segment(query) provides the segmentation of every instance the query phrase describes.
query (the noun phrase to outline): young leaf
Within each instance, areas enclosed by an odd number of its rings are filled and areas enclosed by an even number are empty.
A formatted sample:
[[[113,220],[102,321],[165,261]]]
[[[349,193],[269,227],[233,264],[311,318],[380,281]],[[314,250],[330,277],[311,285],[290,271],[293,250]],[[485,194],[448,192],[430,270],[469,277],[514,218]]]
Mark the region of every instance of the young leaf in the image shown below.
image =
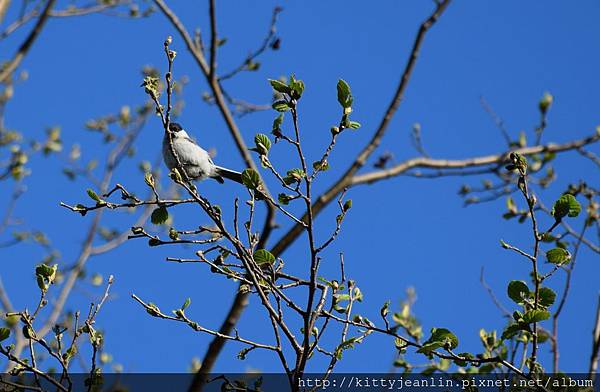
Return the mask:
[[[352,199],[348,199],[343,205],[343,211],[346,212],[352,208]]]
[[[0,342],[6,340],[10,335],[10,329],[8,328],[3,327],[1,328],[0,329]]]
[[[542,306],[547,307],[551,306],[554,302],[556,297],[556,293],[551,289],[547,287],[541,287],[538,292],[539,298],[539,302]]]
[[[525,175],[527,171],[528,163],[526,158],[522,155],[515,152],[511,152],[509,156],[511,162],[512,163],[505,168],[510,171],[515,170],[519,171],[521,175]]]
[[[557,221],[559,221],[566,216],[570,217],[574,217],[578,216],[581,210],[581,206],[574,196],[570,194],[563,194],[554,204],[552,210],[552,214]]]
[[[169,218],[169,216],[167,208],[163,206],[157,208],[152,212],[151,217],[151,222],[156,225],[159,225],[165,223]]]
[[[516,324],[512,324],[507,327],[506,327],[501,336],[502,339],[505,340],[509,339],[516,335],[518,333],[523,330],[527,330],[527,324],[517,323]]]
[[[289,105],[286,101],[282,100],[278,100],[273,103],[272,106],[273,109],[279,112],[284,112],[290,110],[290,106]]]
[[[290,96],[294,99],[298,100],[301,97],[304,90],[304,83],[302,80],[298,80],[293,76],[295,75],[291,75],[289,79]]]
[[[352,107],[353,99],[350,89],[350,87],[347,82],[340,78],[337,84],[337,97],[340,104],[344,109]]]
[[[275,261],[275,257],[272,253],[265,249],[260,249],[256,251],[255,251],[253,256],[254,260],[258,265],[265,264],[273,264]]]
[[[149,187],[154,187],[155,185],[155,181],[154,177],[151,172],[146,172],[144,178],[144,179],[146,183]]]
[[[319,171],[325,171],[329,169],[329,163],[325,160],[324,162],[320,161],[314,161],[312,165],[314,170]]]
[[[526,312],[523,317],[525,323],[531,323],[538,322],[546,320],[550,317],[550,313],[548,311],[539,309],[533,309]]]
[[[458,338],[451,332],[447,329],[443,328],[432,328],[430,337],[424,344],[422,348],[416,351],[422,353],[429,353],[434,350],[441,347],[445,347],[451,349],[453,349],[457,347],[459,343]]]
[[[515,302],[519,304],[523,302],[525,298],[528,298],[530,293],[529,289],[526,283],[523,281],[512,280],[509,284],[507,290],[508,296]]]
[[[248,168],[250,169],[245,169],[242,173],[241,177],[242,179],[242,183],[248,188],[252,190],[254,190],[258,188],[260,184],[260,177],[258,173],[253,169]]]
[[[303,177],[304,179],[305,175],[305,174],[303,170],[298,168],[287,170],[286,177],[284,178],[284,182],[288,185],[290,185],[296,182],[300,182]]]
[[[188,297],[185,301],[181,308],[181,310],[185,310],[191,303],[191,299]]]
[[[146,310],[148,314],[155,317],[159,317],[161,312],[160,313],[160,309],[153,303],[151,302],[147,304]]]
[[[288,94],[290,91],[290,87],[284,83],[278,80],[270,79],[269,80],[269,81],[273,89],[277,92],[284,94]]]
[[[90,188],[89,187],[86,191],[88,195],[90,198],[98,203],[102,201],[102,199]]]
[[[561,248],[554,248],[546,252],[546,255],[547,259],[550,263],[557,264],[561,264],[569,262],[571,258],[571,255],[568,250]]]
[[[454,362],[457,366],[462,366],[462,367],[466,366],[469,362],[466,360],[470,359],[474,359],[474,357],[471,353],[465,352],[457,355],[461,358],[462,358],[466,359],[464,360],[455,359]]]
[[[353,121],[349,121],[348,126],[348,128],[353,129],[357,129],[361,127],[361,124],[359,122]]]
[[[262,155],[267,155],[271,147],[271,142],[269,138],[264,134],[257,134],[254,139],[255,144],[255,148],[258,153]]]
[[[49,278],[53,275],[55,274],[57,266],[51,267],[45,264],[40,264],[36,267],[35,271],[36,275],[39,275],[45,278]]]
[[[174,241],[180,240],[179,239],[179,232],[174,228],[172,226],[169,230],[168,234],[170,239]]]
[[[390,300],[386,301],[380,310],[380,313],[383,318],[386,318],[389,312],[389,310]]]
[[[278,115],[273,122],[272,130],[275,131],[280,130],[280,128],[283,122],[284,116],[284,114],[282,113]]]
[[[286,193],[281,193],[279,194],[278,195],[278,202],[282,205],[288,205],[291,198],[290,196],[285,194]]]

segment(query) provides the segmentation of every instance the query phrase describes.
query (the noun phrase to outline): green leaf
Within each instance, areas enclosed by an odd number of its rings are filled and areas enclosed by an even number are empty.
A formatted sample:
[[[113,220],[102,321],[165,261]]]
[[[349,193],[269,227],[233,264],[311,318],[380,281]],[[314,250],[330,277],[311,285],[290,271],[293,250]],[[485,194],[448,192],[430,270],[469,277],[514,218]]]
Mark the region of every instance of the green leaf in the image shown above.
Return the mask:
[[[295,79],[294,75],[291,75],[289,79],[290,96],[294,99],[300,99],[304,90],[304,81]]]
[[[321,162],[323,161],[314,161],[312,165],[314,170],[319,171],[325,171],[329,169],[329,164],[327,161]]]
[[[277,92],[284,94],[288,94],[291,90],[289,86],[279,80],[269,79],[269,82],[274,90]]]
[[[283,181],[288,185],[292,184],[296,182],[300,182],[302,178],[304,178],[306,175],[302,169],[296,168],[287,171],[286,176]]]
[[[177,230],[175,228],[171,227],[169,230],[168,234],[170,239],[174,241],[180,240],[179,239],[179,234]]]
[[[159,225],[165,223],[169,218],[169,216],[167,208],[163,206],[157,208],[152,212],[151,217],[151,222],[156,225]]]
[[[570,217],[574,217],[578,216],[581,210],[581,206],[574,196],[570,194],[563,194],[554,204],[552,210],[552,214],[557,221],[559,221],[566,216]]]
[[[348,199],[343,205],[343,211],[346,212],[350,209],[352,208],[352,199]]]
[[[361,124],[359,122],[353,121],[349,121],[348,126],[348,128],[353,129],[357,129],[361,127]]]
[[[527,330],[527,324],[517,323],[516,324],[512,324],[506,327],[503,332],[501,336],[502,340],[506,340],[511,338],[523,330]]]
[[[352,107],[353,99],[350,89],[350,87],[347,82],[340,78],[337,84],[337,97],[340,104],[344,109]]]
[[[181,308],[181,310],[185,310],[191,303],[191,299],[188,297],[185,301]]]
[[[526,158],[522,155],[515,152],[511,152],[509,156],[511,162],[512,163],[508,165],[507,164],[506,169],[510,171],[517,170],[519,171],[521,175],[525,175],[527,171],[528,163]]]
[[[86,191],[89,197],[93,200],[99,203],[100,202],[102,202],[102,199],[90,188],[89,187]]]
[[[458,338],[451,332],[447,329],[443,328],[431,328],[431,336],[417,352],[425,353],[427,354],[436,349],[442,347],[446,348],[453,349],[457,347],[459,343]]]
[[[547,341],[551,337],[549,332],[543,329],[538,329],[537,333],[538,335],[538,343],[542,344],[543,343]]]
[[[272,106],[273,109],[279,112],[284,112],[290,110],[290,106],[289,105],[286,101],[282,100],[278,100],[273,103]]]
[[[515,302],[519,304],[523,302],[525,298],[529,298],[530,291],[526,283],[523,281],[512,280],[508,285],[507,292],[509,297]]]
[[[251,71],[255,71],[259,69],[260,67],[260,63],[258,62],[249,61],[247,62],[246,63],[246,70]]]
[[[253,256],[254,260],[258,265],[265,264],[273,264],[275,261],[275,257],[272,253],[265,249],[260,249],[256,251],[255,251]]]
[[[383,318],[386,318],[389,312],[389,310],[390,300],[386,301],[380,310],[380,313]]]
[[[355,345],[356,344],[360,344],[363,339],[362,335],[357,337],[352,337],[343,342],[338,345],[334,352],[334,353],[338,359],[338,360],[342,358],[343,351],[349,349],[353,349]]]
[[[523,314],[519,311],[517,310],[513,312],[512,316],[514,320],[518,322],[522,322],[523,320]]]
[[[474,359],[474,357],[471,353],[465,352],[463,353],[458,354],[458,356],[465,359],[465,360],[463,360],[455,359],[454,362],[457,366],[462,366],[462,367],[466,366],[469,362],[466,359]]]
[[[243,171],[241,176],[242,180],[242,183],[249,189],[253,190],[257,189],[260,185],[260,177],[258,173],[253,169],[248,168]]]
[[[0,342],[6,340],[10,335],[10,329],[5,327],[1,327],[3,328],[0,328]]]
[[[545,320],[547,320],[550,316],[550,312],[549,312],[545,310],[537,309],[533,309],[528,311],[524,314],[523,319],[525,323],[530,323],[539,322]]]
[[[443,328],[433,328],[431,332],[432,332],[431,337],[430,336],[431,341],[443,341],[449,344],[451,350],[457,347],[459,343],[458,338],[451,332],[447,329]]]
[[[152,215],[150,216],[150,220],[156,225],[161,225],[166,222],[169,218],[169,212],[166,207],[159,207],[152,211]]]
[[[55,273],[58,265],[54,265],[54,267],[51,267],[45,264],[40,264],[36,267],[35,271],[36,275],[39,275],[45,278],[49,278],[53,276]]]
[[[554,242],[557,238],[550,233],[546,232],[547,233],[543,233],[541,237],[541,241],[547,243]]]
[[[555,301],[556,295],[556,293],[551,289],[547,287],[541,287],[538,292],[539,298],[539,302],[542,306],[547,307],[551,306]]]
[[[147,313],[154,317],[159,317],[161,312],[160,313],[160,309],[153,303],[151,302],[147,304],[146,309]]]
[[[518,209],[513,199],[509,196],[506,200],[506,206],[509,212],[516,214],[518,211]]]
[[[36,279],[38,287],[43,291],[47,291],[47,290],[49,286],[43,277],[39,275],[37,275]]]
[[[157,77],[148,75],[150,76],[145,77],[141,86],[142,87],[144,87],[146,93],[152,96],[154,96],[158,97],[159,93],[158,88],[159,90],[159,80]]]
[[[256,151],[260,154],[263,155],[267,155],[271,147],[271,142],[267,135],[263,134],[257,134],[254,139]]]
[[[363,300],[363,295],[361,290],[357,287],[355,287],[353,291],[353,295],[354,299],[360,302],[364,301]]]
[[[28,339],[34,339],[36,338],[36,334],[32,327],[29,325],[24,325],[22,328],[22,332],[24,336]]]
[[[349,301],[351,297],[350,298],[350,294],[346,294],[340,293],[339,294],[335,294],[334,296],[336,300],[336,302],[343,301]]]
[[[146,183],[149,187],[154,187],[155,185],[155,180],[151,172],[146,172],[144,178],[144,179]]]
[[[427,343],[423,344],[421,348],[417,350],[417,353],[429,354],[433,351],[443,346],[443,343],[439,342],[433,342],[431,343]]]
[[[283,205],[288,205],[290,200],[291,200],[291,196],[288,195],[284,193],[280,193],[279,195],[278,193],[278,202]]]
[[[567,263],[571,260],[571,255],[568,250],[561,248],[554,248],[546,252],[546,257],[549,262],[555,264],[560,264]]]
[[[274,131],[279,130],[283,122],[284,116],[284,114],[282,113],[278,115],[273,122],[272,130]]]

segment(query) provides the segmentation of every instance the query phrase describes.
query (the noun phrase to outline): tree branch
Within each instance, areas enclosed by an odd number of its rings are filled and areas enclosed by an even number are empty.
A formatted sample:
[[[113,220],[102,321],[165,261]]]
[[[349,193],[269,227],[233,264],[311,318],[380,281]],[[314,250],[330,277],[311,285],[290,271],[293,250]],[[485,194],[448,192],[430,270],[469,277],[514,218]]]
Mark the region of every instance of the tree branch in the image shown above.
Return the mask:
[[[387,169],[354,176],[351,181],[351,185],[365,184],[369,184],[405,173],[407,170],[416,168],[439,169],[462,169],[480,166],[493,165],[500,165],[505,162],[510,152],[515,152],[524,156],[542,153],[556,152],[555,153],[581,148],[580,147],[594,143],[600,140],[600,135],[595,134],[586,138],[562,144],[549,144],[522,148],[498,154],[458,160],[433,159],[421,157],[410,159]]]
[[[28,36],[19,48],[17,52],[11,61],[3,67],[0,73],[0,83],[4,82],[14,71],[19,65],[30,49],[32,45],[39,35],[43,28],[49,16],[51,10],[56,1],[57,0],[48,0],[48,1],[39,18],[36,24]]]
[[[406,88],[409,82],[421,48],[423,41],[428,30],[432,27],[442,14],[449,4],[451,0],[445,0],[436,4],[436,8],[433,12],[420,26],[415,39],[406,65],[403,72],[395,94],[388,107],[377,129],[369,142],[346,171],[329,189],[316,199],[312,206],[312,211],[315,216],[337,196],[341,192],[350,185],[353,177],[379,145],[388,127],[402,100]],[[279,255],[299,236],[303,229],[301,225],[294,225],[277,243],[272,250],[272,254]],[[301,220],[305,221],[308,218],[306,213]]]

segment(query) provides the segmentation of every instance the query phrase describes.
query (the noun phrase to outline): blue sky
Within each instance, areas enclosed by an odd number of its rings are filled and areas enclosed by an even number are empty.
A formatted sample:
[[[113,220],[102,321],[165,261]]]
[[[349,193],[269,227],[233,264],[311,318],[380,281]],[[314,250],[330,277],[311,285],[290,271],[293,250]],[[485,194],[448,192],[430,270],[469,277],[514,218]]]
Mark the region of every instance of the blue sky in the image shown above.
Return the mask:
[[[482,95],[492,105],[514,137],[524,129],[531,140],[538,120],[537,102],[546,90],[555,96],[544,141],[562,142],[590,135],[600,123],[598,107],[600,99],[599,3],[591,0],[569,4],[559,1],[531,2],[513,1],[456,1],[428,35],[405,98],[379,150],[392,152],[397,162],[417,155],[409,140],[412,123],[420,122],[427,151],[436,158],[461,158],[504,151],[504,140],[479,102]],[[355,279],[366,296],[358,311],[376,321],[380,306],[389,298],[397,308],[407,286],[415,287],[419,297],[414,309],[427,332],[432,327],[449,327],[461,340],[460,351],[480,351],[479,328],[502,330],[504,322],[479,282],[480,268],[485,267],[487,280],[506,307],[512,306],[504,293],[508,280],[527,279],[529,263],[500,249],[499,238],[530,249],[528,226],[501,219],[505,200],[465,208],[456,190],[464,183],[479,185],[483,177],[422,180],[403,177],[349,191],[354,203],[341,234],[325,255],[322,274],[337,278],[338,252],[345,253],[347,275]],[[308,155],[316,159],[328,143],[330,126],[340,120],[335,88],[338,77],[349,81],[355,98],[353,118],[364,125],[358,132],[344,134],[330,160],[332,169],[323,175],[316,189],[326,189],[373,133],[395,89],[419,23],[432,8],[432,1],[389,1],[369,6],[357,1],[295,2],[225,1],[218,5],[219,30],[228,40],[219,53],[219,70],[230,70],[263,40],[275,4],[284,7],[277,26],[282,48],[261,58],[260,71],[242,74],[225,85],[233,96],[260,103],[269,102],[272,93],[266,80],[293,73],[307,84],[299,112]],[[132,20],[99,15],[51,21],[22,65],[31,77],[17,87],[6,115],[6,125],[34,138],[43,138],[46,126],[61,125],[65,146],[80,142],[84,159],[103,158],[106,151],[83,126],[88,119],[117,111],[122,106],[143,103],[140,68],[148,63],[164,69],[162,43],[167,35],[174,35],[173,47],[178,53],[174,73],[191,78],[184,94],[187,102],[180,120],[203,146],[217,148],[216,162],[231,168],[243,167],[217,109],[205,104],[200,97],[207,88],[183,44],[161,14],[146,19]],[[107,330],[105,348],[128,372],[186,371],[192,357],[202,357],[210,338],[180,325],[151,318],[129,297],[132,292],[166,310],[178,308],[187,296],[193,299],[187,314],[205,326],[217,329],[231,302],[236,285],[213,276],[202,266],[165,263],[165,256],[192,257],[195,248],[148,248],[145,241],[129,241],[113,252],[90,261],[86,272],[115,275],[114,297],[103,309],[97,324]],[[15,212],[29,227],[44,230],[62,254],[61,266],[73,263],[90,219],[59,208],[58,203],[87,201],[85,182],[71,182],[61,175],[62,160],[37,157],[30,162],[33,173]],[[561,367],[568,371],[587,370],[593,320],[598,292],[598,256],[582,247],[575,269],[571,295],[560,323]],[[1,277],[16,307],[32,307],[37,298],[33,269],[43,254],[38,248],[21,245],[2,251],[3,267]],[[346,353],[338,371],[388,371],[395,353],[392,340],[371,335],[365,343]],[[157,117],[144,130],[136,146],[138,154],[119,170],[113,179],[140,193],[146,188],[136,166],[140,159],[154,161],[160,149],[161,125]],[[583,178],[597,184],[597,167],[573,152],[557,158],[558,181],[539,196],[550,205],[568,184]],[[279,370],[277,360],[269,353],[252,352],[244,362],[234,358],[242,346],[228,343],[215,371]],[[270,326],[256,298],[252,300],[238,328],[241,334],[260,340],[271,340]],[[196,7],[184,1],[173,1],[172,6],[192,31],[198,23],[208,37],[207,6]],[[248,143],[257,132],[268,132],[275,114],[270,111],[242,117],[238,122]],[[238,186],[203,183],[201,189],[215,203],[230,206],[233,195],[245,195]],[[282,256],[291,271],[307,271],[306,242],[302,238]],[[100,296],[101,290],[83,282],[75,288],[70,307],[85,310],[91,295]],[[191,228],[208,221],[194,209],[172,210],[178,228]],[[105,215],[106,226],[127,229],[135,217],[113,213]],[[319,216],[323,239],[333,227],[336,211],[334,206]],[[273,152],[273,161],[286,168],[292,165],[287,149],[279,144]],[[2,58],[15,51],[18,39],[2,44]],[[1,182],[0,200],[4,205],[11,182]],[[558,273],[548,285],[562,289],[564,276]],[[541,347],[541,358],[549,360],[549,346]],[[322,370],[323,362],[316,361],[312,370]]]

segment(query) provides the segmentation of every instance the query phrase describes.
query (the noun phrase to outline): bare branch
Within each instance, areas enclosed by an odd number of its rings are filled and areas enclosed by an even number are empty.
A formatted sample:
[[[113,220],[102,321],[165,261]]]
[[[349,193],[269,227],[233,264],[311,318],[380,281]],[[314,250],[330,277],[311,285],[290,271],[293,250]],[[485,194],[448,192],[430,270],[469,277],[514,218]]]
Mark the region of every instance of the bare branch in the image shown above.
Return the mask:
[[[7,64],[3,66],[0,72],[0,83],[5,81],[14,71],[19,65],[26,55],[42,30],[49,16],[50,12],[56,1],[57,0],[48,0],[48,1],[36,23],[36,24],[25,40],[21,45],[12,60]]]
[[[146,310],[150,314],[154,317],[156,317],[168,320],[186,323],[193,329],[197,331],[206,333],[215,336],[217,336],[222,339],[237,341],[256,348],[260,348],[275,351],[277,351],[277,347],[252,341],[247,339],[242,338],[236,334],[235,336],[225,335],[213,330],[208,329],[191,320],[181,312],[179,317],[174,317],[163,313],[154,305],[148,304],[142,300],[136,295],[132,293],[132,298],[142,305]]]
[[[548,144],[522,148],[503,153],[460,160],[432,159],[420,157],[407,160],[388,169],[354,176],[351,180],[351,185],[366,184],[370,184],[385,179],[400,175],[410,169],[418,168],[437,169],[461,169],[491,165],[499,165],[505,162],[510,152],[514,152],[524,156],[542,153],[551,152],[557,153],[576,149],[583,146],[594,143],[600,140],[600,135],[595,134],[586,138],[577,140],[562,144]]]

